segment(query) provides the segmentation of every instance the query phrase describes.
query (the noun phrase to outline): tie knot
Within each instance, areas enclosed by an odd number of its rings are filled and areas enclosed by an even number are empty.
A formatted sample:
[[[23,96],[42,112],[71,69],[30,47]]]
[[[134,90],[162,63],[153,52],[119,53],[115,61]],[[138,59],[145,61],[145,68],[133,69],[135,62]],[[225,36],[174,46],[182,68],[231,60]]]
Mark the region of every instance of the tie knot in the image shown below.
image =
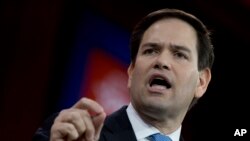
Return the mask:
[[[157,134],[152,134],[154,135],[149,136],[149,140],[152,141],[172,141],[170,137],[160,134],[161,133],[155,133]]]

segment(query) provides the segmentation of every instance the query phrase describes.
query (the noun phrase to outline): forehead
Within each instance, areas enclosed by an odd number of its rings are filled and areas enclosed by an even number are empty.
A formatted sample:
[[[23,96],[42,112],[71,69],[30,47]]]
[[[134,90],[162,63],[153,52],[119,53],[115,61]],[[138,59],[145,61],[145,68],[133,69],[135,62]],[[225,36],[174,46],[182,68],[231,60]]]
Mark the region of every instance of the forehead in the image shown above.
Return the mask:
[[[165,44],[174,44],[182,46],[186,46],[190,48],[191,49],[196,49],[197,43],[197,37],[196,30],[188,23],[180,19],[174,18],[167,18],[158,21],[152,24],[145,32],[143,36],[142,41],[141,43],[146,42],[157,42]]]

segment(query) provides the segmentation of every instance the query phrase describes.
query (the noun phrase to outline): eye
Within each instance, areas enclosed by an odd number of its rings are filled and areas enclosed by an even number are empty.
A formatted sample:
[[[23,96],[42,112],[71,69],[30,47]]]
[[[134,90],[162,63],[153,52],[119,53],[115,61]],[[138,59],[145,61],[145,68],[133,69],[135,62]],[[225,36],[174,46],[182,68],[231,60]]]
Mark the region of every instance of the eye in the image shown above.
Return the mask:
[[[188,59],[187,55],[181,52],[177,51],[175,53],[174,51],[174,56],[175,56],[182,59]]]
[[[146,48],[143,52],[143,54],[151,54],[155,52],[155,50],[151,48],[147,49]]]

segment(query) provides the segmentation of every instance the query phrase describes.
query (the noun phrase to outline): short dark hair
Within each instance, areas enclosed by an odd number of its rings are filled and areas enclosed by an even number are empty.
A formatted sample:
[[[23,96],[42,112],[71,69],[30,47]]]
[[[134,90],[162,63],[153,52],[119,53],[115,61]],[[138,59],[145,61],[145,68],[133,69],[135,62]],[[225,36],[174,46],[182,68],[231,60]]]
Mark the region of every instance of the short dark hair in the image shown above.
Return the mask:
[[[176,18],[184,21],[188,23],[196,30],[198,42],[197,50],[198,54],[198,69],[199,71],[204,69],[208,67],[211,69],[214,61],[214,55],[213,48],[210,37],[210,33],[207,29],[206,27],[199,19],[192,15],[181,10],[175,9],[163,9],[156,11],[149,14],[140,21],[135,27],[132,33],[131,39],[130,42],[130,49],[131,59],[132,65],[134,65],[136,60],[136,58],[142,38],[146,30],[154,23],[160,20],[168,18]]]

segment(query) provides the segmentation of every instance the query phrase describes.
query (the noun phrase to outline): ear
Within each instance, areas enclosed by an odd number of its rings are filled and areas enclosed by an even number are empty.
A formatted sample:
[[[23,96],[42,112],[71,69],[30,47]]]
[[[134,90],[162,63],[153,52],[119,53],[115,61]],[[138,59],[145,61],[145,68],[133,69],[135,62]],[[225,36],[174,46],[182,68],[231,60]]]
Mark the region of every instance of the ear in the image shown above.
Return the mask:
[[[197,85],[197,89],[195,95],[196,98],[198,98],[202,97],[205,92],[207,89],[209,83],[211,79],[211,70],[208,68],[207,68],[203,69],[203,70],[199,72],[199,80]]]
[[[133,64],[130,64],[127,71],[128,77],[128,82],[127,87],[130,88],[131,84],[132,75],[134,66]]]

